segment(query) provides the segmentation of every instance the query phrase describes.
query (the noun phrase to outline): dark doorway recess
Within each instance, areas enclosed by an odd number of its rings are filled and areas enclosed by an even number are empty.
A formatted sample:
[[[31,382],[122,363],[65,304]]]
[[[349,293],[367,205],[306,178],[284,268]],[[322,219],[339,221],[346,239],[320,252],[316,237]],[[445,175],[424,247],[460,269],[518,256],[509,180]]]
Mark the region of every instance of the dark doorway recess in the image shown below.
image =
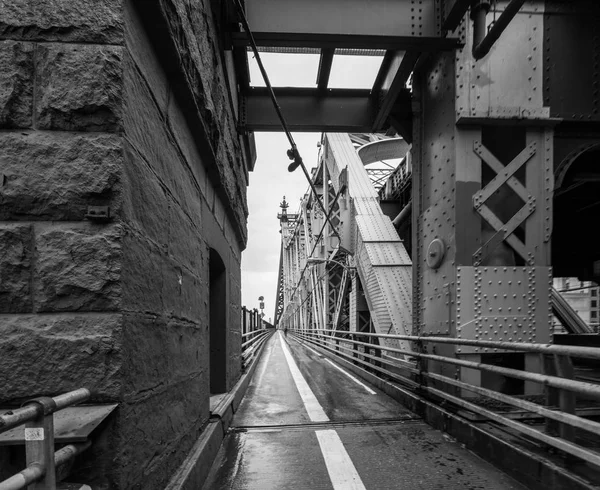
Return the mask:
[[[209,311],[210,363],[210,390],[211,394],[223,393],[227,391],[226,380],[226,368],[227,364],[226,339],[226,269],[223,261],[218,253],[214,250],[210,248],[209,267],[209,294],[210,298]]]

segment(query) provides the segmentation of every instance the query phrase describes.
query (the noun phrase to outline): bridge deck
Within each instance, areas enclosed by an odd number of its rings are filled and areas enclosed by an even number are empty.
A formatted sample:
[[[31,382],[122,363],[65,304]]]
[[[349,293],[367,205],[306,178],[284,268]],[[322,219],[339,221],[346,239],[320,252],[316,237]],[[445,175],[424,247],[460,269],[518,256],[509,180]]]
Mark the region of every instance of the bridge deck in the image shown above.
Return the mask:
[[[268,341],[254,377],[221,448],[205,485],[204,489],[396,489],[519,489],[523,487],[440,432],[431,428],[388,396],[369,386],[362,384],[315,351],[278,332]]]

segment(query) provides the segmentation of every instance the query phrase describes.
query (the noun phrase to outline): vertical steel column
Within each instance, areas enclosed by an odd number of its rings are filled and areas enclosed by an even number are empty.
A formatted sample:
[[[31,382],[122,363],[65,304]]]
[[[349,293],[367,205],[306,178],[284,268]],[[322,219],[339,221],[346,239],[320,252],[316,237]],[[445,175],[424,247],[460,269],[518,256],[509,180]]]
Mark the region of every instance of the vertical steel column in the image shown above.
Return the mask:
[[[414,78],[416,113],[413,140],[413,186],[414,332],[426,335],[445,335],[468,339],[539,342],[549,342],[549,301],[551,281],[550,255],[553,179],[552,151],[553,141],[552,121],[542,99],[543,53],[543,0],[532,2],[516,16],[490,54],[478,62],[467,48],[456,54],[443,53],[433,56],[420,67]],[[434,350],[439,354],[539,371],[539,357],[507,354],[489,349],[436,345]],[[429,370],[502,391],[509,388],[500,377],[482,376],[480,372],[429,363]],[[466,46],[472,45],[472,24],[465,18],[461,31]],[[523,392],[533,392],[533,385],[524,384]]]

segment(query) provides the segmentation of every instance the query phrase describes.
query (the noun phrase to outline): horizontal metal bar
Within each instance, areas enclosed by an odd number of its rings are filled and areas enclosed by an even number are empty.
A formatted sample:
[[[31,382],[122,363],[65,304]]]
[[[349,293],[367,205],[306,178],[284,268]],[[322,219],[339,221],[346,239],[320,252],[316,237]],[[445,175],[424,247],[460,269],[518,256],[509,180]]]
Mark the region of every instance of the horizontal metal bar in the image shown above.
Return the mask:
[[[247,346],[251,345],[257,341],[269,332],[265,331],[261,332],[261,336],[255,337],[243,343],[242,344],[242,350],[244,350]]]
[[[425,359],[481,371],[487,371],[522,380],[535,382],[544,385],[590,396],[600,399],[600,385],[596,385],[591,383],[564,379],[559,377],[527,372],[483,363],[450,358],[441,356],[426,354],[378,345],[377,348],[390,352],[393,352],[416,358]],[[347,340],[361,345],[374,345],[352,340]]]
[[[513,406],[517,407],[535,414],[561,422],[580,429],[595,433],[600,433],[600,423],[571,414],[546,408],[537,404],[522,399],[516,398],[491,390],[473,385],[441,375],[427,372],[423,372],[422,375],[428,378],[448,384]]]
[[[256,329],[258,330],[253,330],[253,331],[242,334],[242,338],[244,338],[252,335],[256,335],[258,333],[265,332],[269,331],[266,329]]]
[[[375,114],[376,108],[368,90],[327,90],[324,94],[317,89],[281,89],[274,88],[274,92],[291,131],[319,131],[364,132],[370,130]],[[240,123],[243,129],[250,131],[280,131],[280,123],[268,93],[264,88],[252,88],[242,95],[243,105],[242,117]]]
[[[480,414],[489,419],[516,430],[535,439],[595,465],[600,465],[600,454],[577,445],[568,441],[547,435],[522,423],[515,421],[475,404],[454,396],[444,391],[432,387],[419,385],[421,390],[449,401],[472,412]],[[475,386],[434,373],[420,372],[425,377],[482,395],[523,409],[574,427],[597,434],[600,430],[600,424],[574,415],[545,408],[534,403],[519,399],[480,387]],[[335,354],[350,357],[334,349],[328,348],[317,342],[310,342],[316,345],[325,348]],[[393,378],[398,379],[398,374],[390,373]],[[303,337],[314,336],[316,334],[303,334]],[[346,342],[353,343],[351,339],[345,339]],[[324,341],[329,344],[332,339]],[[382,347],[370,344],[377,348]],[[360,359],[350,358],[356,361]],[[382,359],[378,360],[388,363]]]
[[[35,419],[42,415],[43,410],[41,406],[37,404],[32,404],[11,411],[4,414],[0,415],[0,433],[21,425],[24,423]],[[54,397],[55,407],[54,412],[83,401],[87,400],[91,395],[89,390],[82,388]]]
[[[18,473],[0,483],[0,490],[17,490],[25,488],[29,485],[41,479],[45,472],[43,467],[39,464],[33,464]]]
[[[66,463],[79,454],[90,448],[92,444],[91,441],[87,441],[83,443],[74,444],[70,444],[60,449],[59,451],[55,452],[54,458],[56,467]]]
[[[525,424],[509,419],[489,410],[434,388],[430,387],[420,387],[425,391],[445,399],[461,407],[484,416],[496,422],[511,428],[532,438],[554,447],[596,465],[600,465],[600,455],[587,450],[574,444],[558,438],[547,435]]]
[[[363,35],[308,34],[304,33],[278,33],[252,32],[258,46],[315,48],[320,49],[328,48],[394,50],[412,50],[424,52],[452,51],[462,46],[459,39],[432,37],[393,36]],[[249,46],[249,40],[246,33],[231,33],[232,41],[234,46]]]
[[[58,411],[69,406],[85,401],[91,397],[91,393],[88,389],[82,388],[63,394],[59,395],[53,398],[56,404],[56,411]]]
[[[521,343],[515,343],[499,341],[492,341],[461,339],[443,337],[415,336],[353,332],[347,332],[351,335],[362,336],[371,336],[381,338],[386,338],[419,342],[441,343],[467,346],[492,348],[504,350],[513,350],[523,352],[530,352],[534,353],[567,355],[573,357],[593,359],[600,360],[600,348],[594,347],[566,346],[547,344]],[[315,329],[305,330],[318,332],[321,330]]]
[[[350,361],[356,361],[370,368],[395,379],[399,382],[413,389],[419,387],[419,384],[407,378],[400,376],[397,374],[369,363],[353,357],[349,355],[335,350],[330,347],[324,346],[321,344],[315,343],[313,344],[323,348],[337,355],[340,355],[346,358]]]

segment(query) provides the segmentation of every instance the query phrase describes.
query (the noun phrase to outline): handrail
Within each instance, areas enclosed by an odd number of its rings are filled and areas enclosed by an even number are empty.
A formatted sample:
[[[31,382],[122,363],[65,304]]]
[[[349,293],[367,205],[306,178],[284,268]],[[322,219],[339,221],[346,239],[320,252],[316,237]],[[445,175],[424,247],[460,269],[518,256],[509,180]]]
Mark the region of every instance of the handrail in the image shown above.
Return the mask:
[[[360,332],[346,332],[347,338],[334,337],[317,329],[289,331],[299,340],[320,348],[379,376],[383,375],[434,400],[444,400],[459,408],[464,409],[510,428],[538,441],[594,465],[600,465],[600,452],[580,445],[575,440],[575,429],[587,431],[596,434],[600,433],[600,423],[577,415],[575,409],[575,392],[600,399],[600,385],[575,380],[571,358],[600,359],[600,348],[530,344],[445,338],[379,334]],[[543,366],[544,371],[548,368],[550,372],[535,373],[460,359],[416,351],[410,352],[367,341],[359,341],[359,337],[382,338],[395,338],[417,342],[421,347],[428,342],[483,347],[540,354],[554,362]],[[548,393],[545,405],[468,383],[427,370],[427,361],[500,374],[509,377],[541,384]],[[463,393],[468,392],[530,413],[534,416],[546,418],[545,430],[540,430],[506,416],[484,404],[478,404],[476,399],[457,396],[457,389]],[[419,360],[412,365],[384,353],[400,353]]]
[[[27,464],[27,468],[0,483],[0,490],[15,490],[28,487],[34,490],[56,490],[55,468],[65,463],[90,446],[91,442],[67,445],[58,451],[54,452],[54,431],[53,414],[65,408],[86,400],[90,398],[91,394],[89,390],[83,388],[53,397],[39,397],[25,402],[25,406],[0,415],[0,433],[5,432],[15,427],[25,424],[25,444]]]
[[[346,334],[356,336],[365,336],[422,342],[441,343],[476,347],[483,348],[491,348],[503,350],[513,350],[523,352],[534,352],[544,354],[554,354],[600,360],[600,348],[594,347],[570,346],[566,346],[550,344],[537,344],[533,343],[477,340],[444,337],[424,336],[417,336],[390,334],[384,334],[357,332],[345,332]],[[322,330],[314,329],[309,329],[302,332],[322,332]],[[415,356],[415,353],[411,351],[409,355]]]
[[[276,330],[272,329],[260,329],[249,333],[255,334],[257,333],[261,335],[254,336],[249,340],[242,343],[242,366],[244,369],[248,365],[251,358],[257,353],[259,349],[263,344],[272,334]]]

